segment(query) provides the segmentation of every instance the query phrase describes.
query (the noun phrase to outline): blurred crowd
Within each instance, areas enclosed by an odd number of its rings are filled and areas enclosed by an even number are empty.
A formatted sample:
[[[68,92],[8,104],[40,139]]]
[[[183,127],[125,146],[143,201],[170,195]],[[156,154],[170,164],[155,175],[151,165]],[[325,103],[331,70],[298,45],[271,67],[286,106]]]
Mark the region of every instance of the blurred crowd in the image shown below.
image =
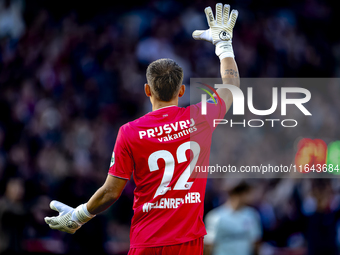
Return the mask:
[[[54,215],[49,208],[49,203],[53,198],[74,207],[87,201],[93,193],[105,180],[118,128],[123,124],[141,116],[151,110],[151,106],[143,91],[146,67],[151,61],[165,57],[174,59],[183,67],[185,75],[184,83],[189,85],[191,77],[219,77],[219,61],[214,52],[214,46],[208,43],[194,41],[191,36],[192,30],[208,28],[203,10],[207,5],[214,6],[216,2],[207,0],[193,1],[165,0],[142,1],[135,6],[121,2],[91,15],[83,15],[81,3],[77,8],[60,13],[44,1],[0,0],[0,254],[48,253],[97,254],[125,254],[129,247],[129,224],[132,214],[134,181],[128,183],[120,199],[106,212],[98,216],[73,236],[49,229],[42,219],[48,215]],[[307,0],[293,1],[242,0],[230,2],[232,8],[236,8],[240,13],[234,33],[233,46],[241,77],[337,77],[340,73],[340,35],[333,30],[337,21],[335,3],[328,1]],[[339,254],[336,250],[340,243],[337,227],[340,184],[337,180],[262,180],[256,182],[256,195],[250,204],[260,213],[263,230],[261,255],[282,254],[310,254],[326,247],[333,250],[322,254]],[[208,180],[206,204],[206,212],[224,203],[227,198],[223,179]],[[333,110],[330,116],[339,117],[339,88],[337,84],[326,92],[338,110]],[[229,147],[235,149],[231,160],[236,160],[238,144],[244,134],[240,131],[234,131]],[[180,102],[181,106],[187,106],[190,102],[188,93]],[[333,130],[330,138],[339,137],[339,130]],[[268,138],[272,147],[279,153],[280,149]],[[248,155],[252,155],[256,148],[249,148]],[[328,118],[321,112],[322,121]],[[335,127],[330,119],[328,125]]]

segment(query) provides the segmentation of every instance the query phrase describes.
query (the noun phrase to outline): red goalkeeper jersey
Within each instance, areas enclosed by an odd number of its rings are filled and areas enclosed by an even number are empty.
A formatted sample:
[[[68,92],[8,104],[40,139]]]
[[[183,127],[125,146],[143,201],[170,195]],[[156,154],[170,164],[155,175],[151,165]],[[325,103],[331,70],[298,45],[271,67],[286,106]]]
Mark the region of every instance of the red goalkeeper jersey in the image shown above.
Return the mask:
[[[119,131],[113,153],[109,174],[121,178],[130,179],[132,173],[136,186],[134,193],[134,203],[133,207],[134,213],[132,220],[130,235],[130,248],[163,246],[187,242],[198,238],[206,234],[203,219],[204,200],[206,184],[206,173],[199,173],[195,170],[195,166],[208,166],[212,133],[214,129],[212,120],[223,118],[226,111],[223,99],[216,104],[207,102],[207,115],[201,115],[201,103],[184,108],[173,106],[165,107],[149,113],[138,119],[122,126]]]

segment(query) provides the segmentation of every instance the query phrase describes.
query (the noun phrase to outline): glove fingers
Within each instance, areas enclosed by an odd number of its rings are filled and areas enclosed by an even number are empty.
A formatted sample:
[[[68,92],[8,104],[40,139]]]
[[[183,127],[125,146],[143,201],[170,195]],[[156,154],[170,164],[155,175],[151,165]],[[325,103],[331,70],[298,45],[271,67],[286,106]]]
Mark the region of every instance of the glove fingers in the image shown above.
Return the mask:
[[[44,219],[47,224],[52,225],[57,225],[58,224],[56,220],[55,222],[55,217],[45,217]]]
[[[59,225],[55,225],[49,224],[49,227],[52,229],[59,230],[63,231],[63,227],[62,229]]]
[[[60,213],[66,213],[72,210],[73,210],[73,208],[65,204],[55,200],[53,200],[52,202],[51,200],[50,207],[51,209],[59,212]]]
[[[230,5],[226,4],[224,5],[223,14],[223,23],[226,24],[227,24],[229,19]]]
[[[192,35],[192,37],[196,40],[204,40],[210,42],[212,42],[211,34],[210,29],[206,30],[195,30]]]
[[[221,3],[217,3],[216,6],[216,22],[218,25],[222,25],[222,13],[223,5]]]
[[[54,225],[50,225],[48,226],[52,229],[57,230],[71,234],[74,234],[75,232],[75,230],[71,230],[66,228]]]
[[[232,29],[234,28],[238,15],[238,11],[236,10],[232,10],[228,23],[228,26]]]
[[[211,7],[207,7],[206,9],[205,7],[205,12],[207,20],[209,27],[213,26],[215,23],[214,17],[213,14]]]
[[[50,225],[48,226],[52,229],[61,231],[69,233],[69,231],[68,230],[64,228],[59,226],[60,225]]]
[[[192,33],[192,37],[196,40],[201,40],[201,34],[204,33],[204,30],[196,30]]]

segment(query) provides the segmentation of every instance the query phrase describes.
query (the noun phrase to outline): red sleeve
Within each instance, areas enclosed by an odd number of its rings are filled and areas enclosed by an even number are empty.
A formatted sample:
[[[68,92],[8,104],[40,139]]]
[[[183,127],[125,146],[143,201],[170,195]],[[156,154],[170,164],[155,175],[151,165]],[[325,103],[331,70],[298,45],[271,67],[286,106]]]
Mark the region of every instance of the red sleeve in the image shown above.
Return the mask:
[[[134,163],[131,152],[130,151],[128,147],[126,142],[126,138],[123,131],[121,126],[119,130],[116,141],[115,146],[113,151],[108,174],[112,175],[113,176],[129,180],[134,169]]]
[[[204,115],[207,121],[214,130],[213,124],[214,120],[215,119],[223,119],[226,113],[226,106],[224,100],[219,100],[216,96],[215,98],[215,102],[211,99],[207,100],[207,113],[208,114]],[[216,101],[216,105],[215,103]]]
[[[191,115],[196,117],[199,120],[208,122],[209,126],[213,129],[215,129],[215,127],[213,127],[214,121],[216,119],[223,119],[226,113],[226,106],[224,100],[219,100],[216,96],[215,98],[215,102],[211,99],[207,100],[207,110],[206,108],[207,114],[203,116],[201,112],[202,108],[202,104],[201,102],[195,105],[192,106],[194,106],[191,110]]]

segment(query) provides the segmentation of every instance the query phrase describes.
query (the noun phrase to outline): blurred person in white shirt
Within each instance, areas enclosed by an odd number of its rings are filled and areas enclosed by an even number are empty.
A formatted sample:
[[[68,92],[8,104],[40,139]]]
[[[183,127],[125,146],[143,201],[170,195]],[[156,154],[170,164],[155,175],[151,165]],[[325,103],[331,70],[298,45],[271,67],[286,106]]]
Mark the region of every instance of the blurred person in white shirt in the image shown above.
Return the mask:
[[[207,233],[204,240],[205,250],[205,255],[223,255],[227,254],[238,255],[250,255],[257,254],[258,245],[262,235],[262,231],[260,217],[256,210],[249,206],[247,206],[251,196],[252,186],[245,181],[241,181],[235,186],[229,190],[227,202],[220,206],[212,210],[206,215],[205,222]]]
[[[25,30],[25,23],[23,17],[24,1],[22,0],[0,0],[0,38],[8,36],[12,39],[18,39],[24,34]]]

